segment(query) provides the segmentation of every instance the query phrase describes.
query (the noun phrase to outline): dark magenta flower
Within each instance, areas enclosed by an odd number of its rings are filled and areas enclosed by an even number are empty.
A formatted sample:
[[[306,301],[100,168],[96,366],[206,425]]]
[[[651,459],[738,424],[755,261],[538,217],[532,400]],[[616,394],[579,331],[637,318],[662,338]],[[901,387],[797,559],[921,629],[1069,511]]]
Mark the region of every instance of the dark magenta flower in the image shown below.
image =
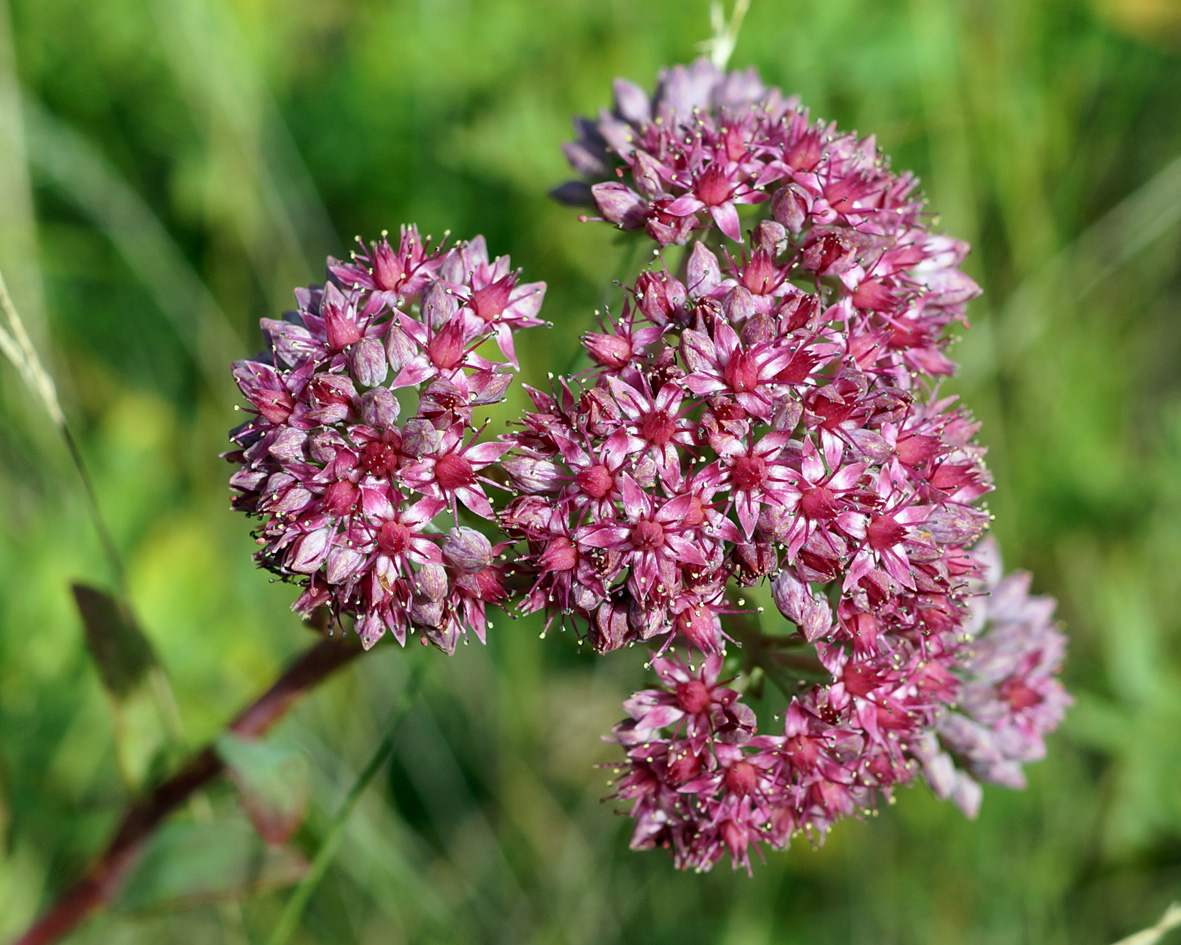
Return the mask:
[[[869,810],[920,771],[969,810],[977,780],[1018,784],[1021,763],[1038,757],[1067,700],[1055,677],[1062,645],[1043,604],[1024,606],[1018,578],[999,583],[995,605],[973,604],[990,552],[977,546],[988,516],[976,503],[992,487],[972,421],[938,390],[938,378],[953,372],[947,330],[979,290],[960,269],[968,246],[932,230],[913,176],[893,173],[874,143],[817,121],[751,72],[727,74],[703,61],[663,72],[654,95],[617,82],[615,109],[576,123],[577,138],[565,151],[586,184],[564,186],[558,196],[595,204],[604,219],[626,230],[643,230],[657,245],[688,244],[683,254],[658,259],[629,288],[624,314],[585,341],[595,366],[524,420],[528,432],[512,437],[521,462],[510,532],[526,540],[524,563],[543,560],[530,606],[553,608],[542,591],[562,586],[563,617],[582,625],[600,650],[651,637],[709,654],[708,671],[715,680],[732,616],[741,624],[739,587],[767,580],[786,627],[748,629],[737,639],[757,642],[736,657],[785,684],[790,700],[783,736],[757,735],[753,725],[706,724],[678,702],[680,687],[700,671],[658,659],[664,688],[634,695],[616,735],[628,757],[618,796],[632,800],[636,847],[668,846],[678,865],[706,868],[724,856],[747,868],[751,846],[783,847],[800,831],[819,841],[837,819]],[[525,514],[542,495],[552,502],[545,517]],[[995,627],[980,633],[984,605]]]

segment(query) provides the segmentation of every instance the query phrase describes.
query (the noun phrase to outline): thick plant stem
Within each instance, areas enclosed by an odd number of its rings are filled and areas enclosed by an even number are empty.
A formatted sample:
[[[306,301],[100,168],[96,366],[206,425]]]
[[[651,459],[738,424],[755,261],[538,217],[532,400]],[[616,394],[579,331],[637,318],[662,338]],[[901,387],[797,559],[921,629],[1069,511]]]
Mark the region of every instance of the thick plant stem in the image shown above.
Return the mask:
[[[104,905],[118,890],[120,883],[137,859],[145,841],[167,816],[224,771],[224,764],[211,744],[199,751],[172,778],[160,785],[147,797],[128,806],[114,837],[104,852],[88,869],[82,878],[56,901],[54,905],[12,945],[45,945],[59,941],[94,911]],[[326,637],[296,659],[266,692],[242,711],[229,725],[228,730],[240,736],[255,737],[264,733],[285,715],[301,697],[363,652],[358,642]]]

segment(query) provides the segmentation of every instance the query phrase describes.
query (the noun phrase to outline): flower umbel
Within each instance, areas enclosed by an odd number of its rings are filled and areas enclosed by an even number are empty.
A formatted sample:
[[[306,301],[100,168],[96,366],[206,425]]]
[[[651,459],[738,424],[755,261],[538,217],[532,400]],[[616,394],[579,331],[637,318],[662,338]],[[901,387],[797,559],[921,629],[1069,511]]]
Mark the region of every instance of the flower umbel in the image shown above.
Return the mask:
[[[666,687],[634,695],[614,736],[628,754],[616,795],[633,801],[634,847],[668,846],[678,865],[707,868],[725,855],[748,868],[750,846],[783,847],[801,831],[818,842],[840,817],[868,811],[921,771],[938,792],[974,813],[981,780],[1020,786],[1020,763],[1039,757],[1068,700],[1056,678],[1064,640],[1049,622],[1052,602],[1025,597],[1029,579],[994,575],[992,546],[979,544],[989,516],[977,503],[992,486],[971,417],[940,391],[940,378],[954,372],[947,329],[979,289],[960,269],[967,244],[933,232],[913,175],[892,173],[874,141],[813,121],[796,100],[764,85],[753,71],[725,73],[706,60],[663,72],[653,95],[617,81],[615,106],[595,120],[579,120],[566,156],[584,180],[560,187],[558,197],[595,206],[605,221],[655,241],[658,260],[631,285],[621,313],[585,342],[595,367],[549,394],[534,393],[536,409],[512,441],[534,475],[518,478],[505,526],[527,543],[537,581],[524,605],[583,628],[599,651],[646,639],[660,644],[654,664]],[[767,580],[787,627],[739,632],[741,670],[722,714],[687,715],[674,696],[689,677],[712,693],[743,588]],[[761,674],[781,687],[788,704],[781,734],[759,734],[739,694]],[[669,656],[669,647],[696,649],[710,657],[699,671]],[[545,550],[561,542],[563,569],[545,566]]]
[[[508,447],[479,437],[484,429],[473,424],[475,408],[501,400],[515,366],[512,331],[538,323],[544,283],[520,284],[506,256],[489,261],[483,238],[436,250],[411,227],[404,227],[397,248],[386,239],[361,249],[348,264],[329,259],[330,282],[296,292],[297,308],[282,321],[262,320],[268,347],[259,358],[235,364],[235,377],[255,416],[231,435],[238,448],[225,456],[240,467],[231,478],[235,507],[260,519],[258,563],[304,589],[293,607],[303,615],[326,606],[337,623],[349,616],[366,648],[388,631],[401,643],[417,629],[427,641],[450,653],[469,628],[483,641],[486,624],[485,606],[505,598],[503,567],[494,563],[493,546],[481,532],[460,524],[461,518],[494,521],[484,472]],[[493,338],[509,363],[489,360],[478,352],[482,343]]]

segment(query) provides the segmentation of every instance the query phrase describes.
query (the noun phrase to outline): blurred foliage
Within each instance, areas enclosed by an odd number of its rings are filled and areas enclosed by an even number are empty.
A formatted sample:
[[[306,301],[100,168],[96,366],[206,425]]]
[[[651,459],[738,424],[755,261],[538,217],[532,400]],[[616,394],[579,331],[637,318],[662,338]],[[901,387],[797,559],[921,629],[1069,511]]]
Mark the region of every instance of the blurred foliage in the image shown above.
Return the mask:
[[[628,824],[601,801],[611,749],[600,741],[644,673],[635,650],[595,660],[562,634],[540,642],[535,621],[497,621],[488,644],[455,655],[383,647],[306,702],[274,737],[310,761],[311,812],[294,843],[310,855],[382,733],[415,661],[434,660],[429,685],[402,725],[388,778],[364,797],[293,942],[465,942],[1106,943],[1152,923],[1181,892],[1181,123],[1181,18],[1169,0],[833,0],[824,4],[755,0],[734,55],[826,117],[876,136],[897,167],[917,170],[946,231],[974,243],[968,269],[986,289],[955,352],[964,369],[950,385],[979,416],[999,488],[990,503],[1009,565],[1034,570],[1036,590],[1056,596],[1073,644],[1064,676],[1079,701],[1022,794],[990,789],[976,824],[916,787],[878,818],[840,825],[821,851],[800,846],[745,874],[677,875],[663,854],[627,851]],[[55,377],[128,573],[135,612],[169,677],[190,744],[209,739],[311,637],[289,613],[290,593],[250,567],[248,525],[228,511],[224,451],[234,398],[228,363],[260,348],[257,320],[289,307],[292,287],[322,279],[324,256],[348,253],[349,238],[416,220],[429,233],[486,234],[489,246],[549,285],[547,315],[557,326],[520,339],[527,380],[564,368],[593,308],[611,297],[623,253],[607,228],[582,225],[544,193],[566,177],[560,150],[571,116],[606,104],[615,74],[650,86],[659,67],[689,59],[709,29],[706,0],[102,0],[0,0],[0,267]],[[0,939],[15,935],[101,848],[126,797],[113,756],[118,734],[69,594],[71,581],[115,587],[69,458],[41,409],[7,367],[0,374],[0,565],[6,589],[0,601]],[[283,908],[283,892],[245,901],[239,926],[208,906],[146,917],[99,916],[69,939],[80,944],[263,941]],[[214,813],[230,817],[235,795],[226,783],[210,793]]]

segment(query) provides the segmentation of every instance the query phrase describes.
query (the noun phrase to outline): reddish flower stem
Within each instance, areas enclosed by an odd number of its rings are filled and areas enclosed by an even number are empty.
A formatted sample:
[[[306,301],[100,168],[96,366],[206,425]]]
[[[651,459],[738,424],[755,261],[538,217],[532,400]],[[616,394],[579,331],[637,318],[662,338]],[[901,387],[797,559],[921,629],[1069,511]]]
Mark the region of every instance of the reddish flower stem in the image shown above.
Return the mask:
[[[130,805],[107,849],[87,870],[81,879],[58,899],[51,908],[12,945],[45,945],[59,941],[94,911],[110,900],[141,852],[144,842],[165,818],[192,795],[223,772],[224,765],[211,743],[189,759],[174,776],[157,787],[149,796]],[[228,730],[240,736],[255,737],[264,733],[285,715],[301,697],[363,652],[360,644],[326,637],[296,659],[266,692],[248,706],[230,723]]]

